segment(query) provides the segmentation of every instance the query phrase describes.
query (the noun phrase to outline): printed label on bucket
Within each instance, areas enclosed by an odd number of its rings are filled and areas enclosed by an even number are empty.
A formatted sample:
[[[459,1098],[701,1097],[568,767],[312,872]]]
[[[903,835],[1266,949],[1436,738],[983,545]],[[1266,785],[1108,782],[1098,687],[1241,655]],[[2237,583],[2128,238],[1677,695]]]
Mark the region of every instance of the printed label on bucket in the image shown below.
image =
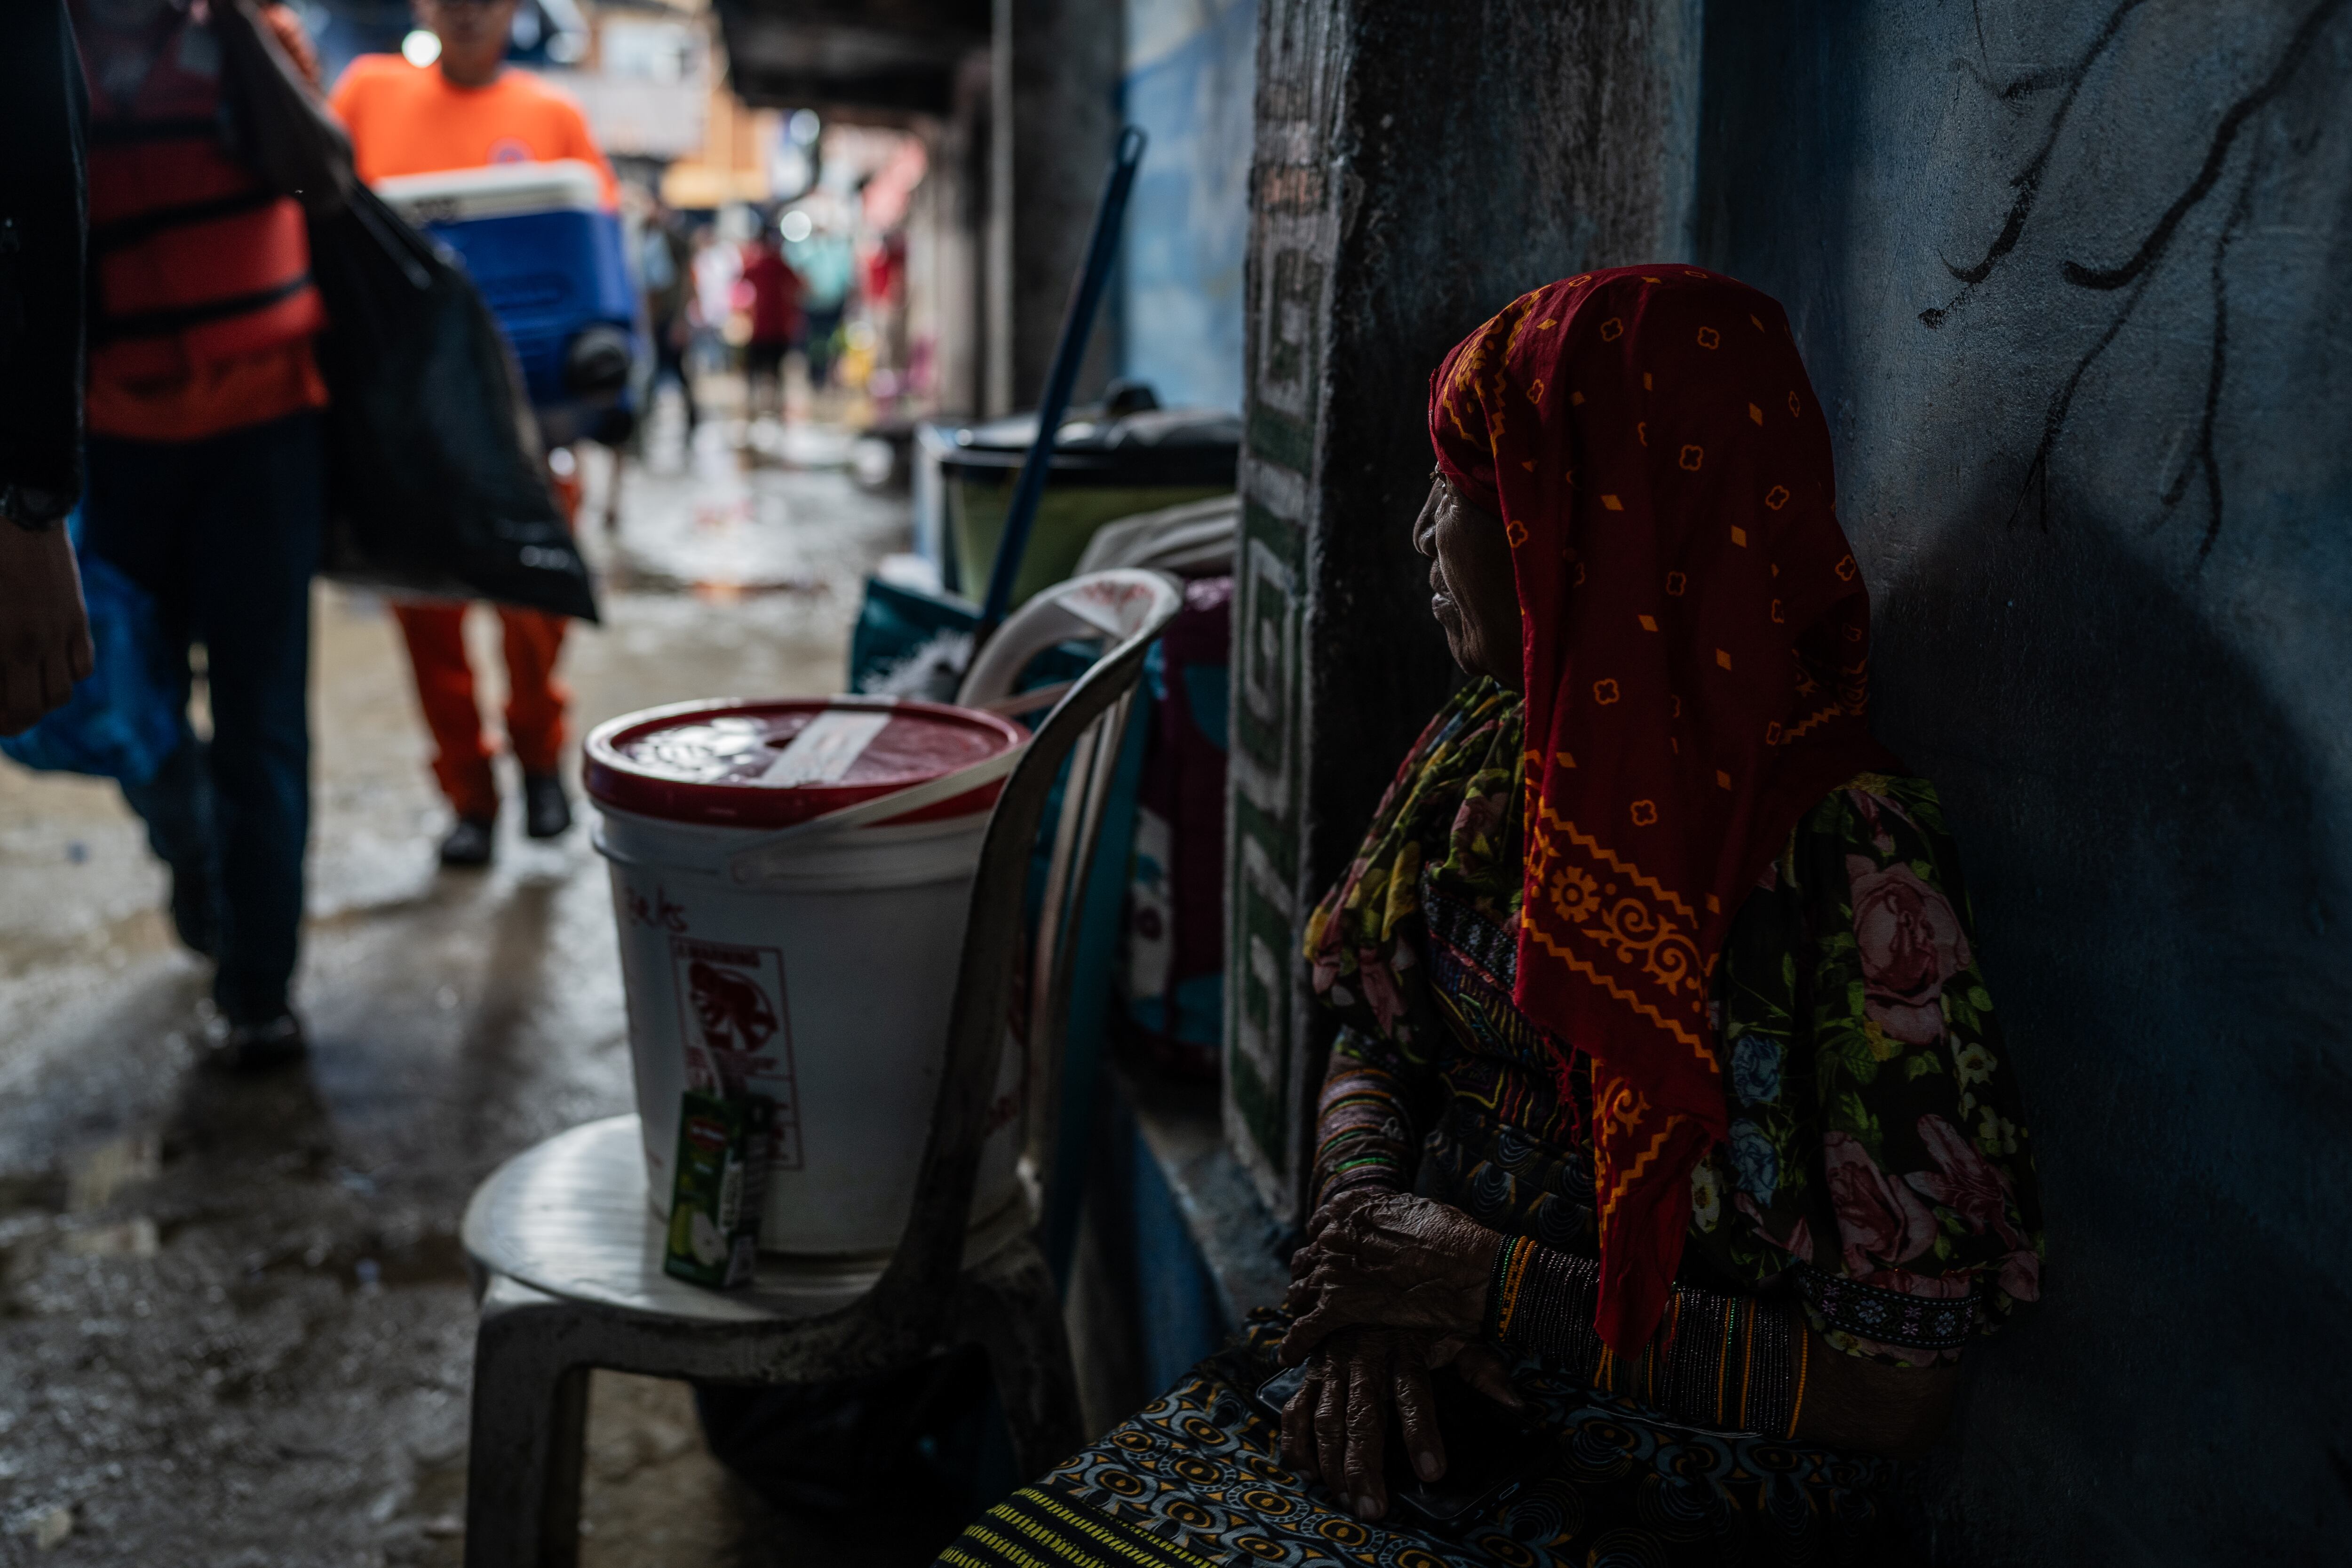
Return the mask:
[[[779,753],[761,777],[761,784],[779,787],[838,784],[892,719],[890,711],[830,710],[811,720]]]
[[[670,950],[688,1088],[710,1094],[751,1092],[773,1103],[770,1168],[796,1171],[803,1168],[800,1110],[794,1078],[787,994],[781,950],[672,937]]]

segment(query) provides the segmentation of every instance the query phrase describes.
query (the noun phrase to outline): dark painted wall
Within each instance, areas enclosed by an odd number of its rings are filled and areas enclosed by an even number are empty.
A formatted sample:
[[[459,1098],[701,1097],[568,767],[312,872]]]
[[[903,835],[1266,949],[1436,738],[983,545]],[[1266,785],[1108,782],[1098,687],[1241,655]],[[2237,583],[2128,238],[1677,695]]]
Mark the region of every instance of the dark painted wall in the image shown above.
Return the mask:
[[[1700,255],[1785,301],[1837,436],[1843,515],[1876,592],[1881,732],[1942,787],[1966,849],[1988,966],[2031,1100],[2048,1205],[2051,1297],[2037,1320],[1976,1360],[1958,1434],[1931,1489],[1940,1561],[1967,1564],[2343,1561],[2352,1551],[2352,1231],[2335,1214],[2352,1171],[2352,327],[2345,285],[2352,253],[2352,9],[2338,0],[2215,5],[2026,0],[1828,5],[1786,3],[1710,8],[1702,102]]]
[[[994,0],[994,102],[1001,108],[991,149],[992,189],[990,264],[994,275],[988,301],[985,408],[992,415],[1034,406],[1043,390],[1118,132],[1118,93],[1122,55],[1122,8],[1106,0]],[[1098,391],[1117,360],[1117,321],[1100,320],[1078,382],[1080,398]]]

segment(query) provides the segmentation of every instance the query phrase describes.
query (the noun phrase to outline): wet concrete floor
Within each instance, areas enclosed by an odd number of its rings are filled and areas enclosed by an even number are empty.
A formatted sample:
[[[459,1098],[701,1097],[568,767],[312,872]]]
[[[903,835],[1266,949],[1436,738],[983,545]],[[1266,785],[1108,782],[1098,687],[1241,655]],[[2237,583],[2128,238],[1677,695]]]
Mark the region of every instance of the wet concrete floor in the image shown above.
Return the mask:
[[[226,1077],[194,1065],[205,968],[176,947],[160,910],[165,881],[111,784],[0,768],[0,1563],[456,1564],[460,1559],[473,1307],[456,1232],[467,1194],[499,1161],[563,1127],[633,1108],[606,876],[582,827],[553,845],[525,841],[509,813],[492,869],[442,872],[432,849],[445,823],[394,625],[372,595],[320,586],[314,657],[314,808],[308,933],[298,1001],[313,1041],[307,1064],[261,1078]],[[721,428],[707,427],[698,449],[624,471],[618,531],[602,532],[599,464],[581,529],[606,574],[605,626],[574,632],[563,662],[580,726],[656,703],[722,693],[813,694],[837,689],[861,574],[906,537],[906,505],[854,488],[838,434],[795,429],[765,463],[742,465]],[[926,1561],[943,1521],[920,1513],[843,1527],[767,1513],[709,1459],[682,1385],[598,1373],[593,1395],[583,1561],[593,1567]],[[469,624],[488,712],[500,706],[495,617],[478,610]]]

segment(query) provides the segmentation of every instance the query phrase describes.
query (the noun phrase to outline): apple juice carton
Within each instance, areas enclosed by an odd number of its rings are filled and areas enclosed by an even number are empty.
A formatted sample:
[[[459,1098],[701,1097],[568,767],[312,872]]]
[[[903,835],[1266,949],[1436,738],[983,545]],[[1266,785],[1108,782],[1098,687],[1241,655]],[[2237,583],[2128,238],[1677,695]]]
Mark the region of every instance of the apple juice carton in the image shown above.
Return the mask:
[[[710,1288],[737,1289],[752,1283],[766,1182],[772,1105],[764,1096],[689,1089],[682,1097],[675,1183],[664,1266],[668,1276]]]

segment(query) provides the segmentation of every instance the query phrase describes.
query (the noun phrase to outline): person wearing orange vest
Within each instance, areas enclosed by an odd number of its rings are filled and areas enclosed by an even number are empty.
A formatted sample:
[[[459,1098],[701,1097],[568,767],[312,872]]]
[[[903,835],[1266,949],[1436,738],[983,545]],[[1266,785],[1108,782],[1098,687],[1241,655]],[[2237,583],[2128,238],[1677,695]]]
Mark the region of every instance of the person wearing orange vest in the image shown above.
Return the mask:
[[[607,208],[617,206],[617,185],[576,104],[534,75],[503,65],[518,0],[415,0],[417,20],[441,43],[437,64],[418,66],[393,54],[362,56],[350,62],[330,100],[351,135],[359,175],[367,181],[499,163],[579,159],[597,168]],[[434,772],[457,819],[438,850],[445,866],[480,866],[492,858],[499,797],[462,633],[464,604],[395,603],[415,672],[421,707],[436,745]],[[522,773],[526,834],[534,838],[558,837],[571,826],[571,811],[558,769],[567,732],[568,691],[554,674],[567,624],[559,615],[500,605],[509,694],[505,717],[507,737]],[[551,474],[568,517],[577,510],[580,491],[568,451],[551,458]]]
[[[70,0],[90,108],[88,155],[88,468],[83,547],[122,571],[154,597],[168,663],[157,675],[189,691],[191,646],[203,644],[211,737],[187,736],[151,782],[123,790],[173,876],[170,910],[181,939],[216,963],[209,1042],[226,1066],[265,1067],[305,1048],[289,995],[298,954],[309,807],[307,694],[310,580],[320,552],[325,477],[322,410],[328,397],[311,344],[327,316],[310,276],[305,210],[335,211],[349,187],[348,147],[314,97],[316,64],[289,9],[248,0]]]

